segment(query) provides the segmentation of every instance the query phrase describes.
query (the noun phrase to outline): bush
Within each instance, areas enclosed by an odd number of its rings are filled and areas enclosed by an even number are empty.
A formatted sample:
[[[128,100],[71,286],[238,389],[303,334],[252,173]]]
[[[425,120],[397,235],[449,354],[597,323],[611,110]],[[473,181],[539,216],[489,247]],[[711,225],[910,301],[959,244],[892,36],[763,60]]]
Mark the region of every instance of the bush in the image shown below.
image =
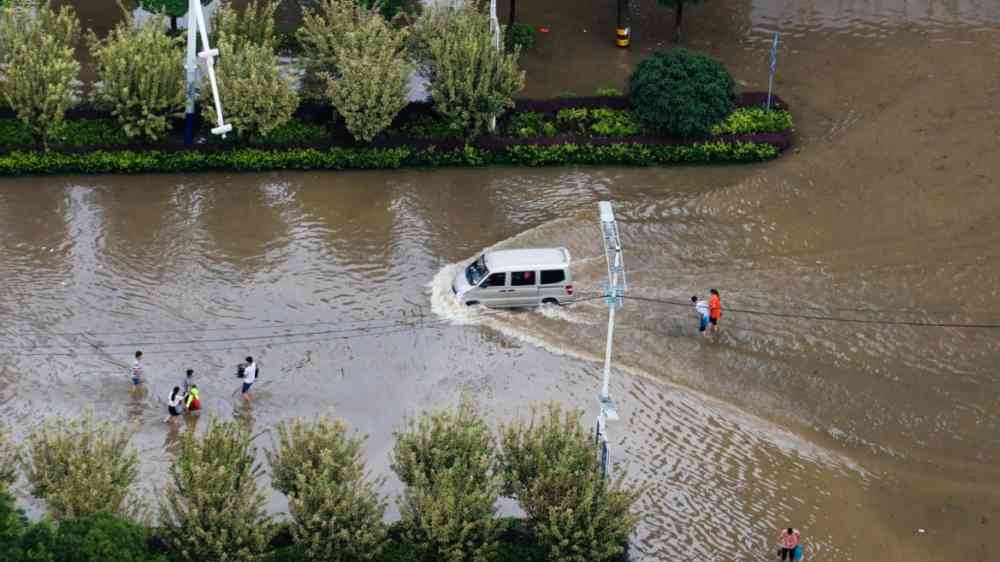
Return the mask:
[[[409,119],[398,124],[390,129],[390,134],[398,135],[420,139],[439,139],[458,138],[456,132],[449,126],[447,122],[439,118],[432,116],[425,115]]]
[[[149,561],[166,562],[162,556],[151,554],[148,549],[146,532],[144,528],[123,518],[104,513],[99,513],[75,520],[62,522],[58,527],[56,532],[55,549],[58,559],[75,562],[145,562]]]
[[[735,97],[735,83],[723,65],[707,56],[685,49],[676,48],[657,52],[639,63],[629,82],[631,101],[636,115],[641,122],[651,130],[683,137],[707,136],[712,126],[733,112]]]
[[[0,80],[0,89],[7,104],[14,109],[18,117],[30,130],[34,138],[47,147],[50,139],[57,135],[62,128],[66,110],[76,102],[74,83],[81,68],[73,53],[80,36],[80,23],[71,7],[64,6],[56,13],[48,0],[43,5],[35,0],[15,0],[0,8],[0,61],[4,66]]]
[[[382,17],[387,21],[391,21],[400,16],[413,17],[419,13],[421,6],[420,0],[354,0],[367,9],[372,9],[377,8]]]
[[[603,108],[591,109],[573,109],[560,110],[557,114],[556,119],[560,126],[566,131],[603,136],[627,136],[636,135],[642,133],[642,128],[632,112],[628,111]]]
[[[426,23],[417,28],[422,35],[427,59],[424,68],[430,83],[430,92],[437,112],[444,116],[454,130],[463,132],[468,138],[474,138],[485,130],[493,116],[498,117],[514,106],[513,96],[524,87],[524,74],[517,66],[518,51],[511,52],[497,51],[493,46],[489,18],[470,6],[456,8],[438,7],[427,9]]]
[[[378,492],[385,479],[371,479],[367,477],[362,451],[362,438],[348,436],[345,423],[322,417],[308,424],[297,418],[289,423],[283,422],[278,425],[278,444],[274,452],[267,452],[273,475],[272,486],[287,495],[292,522],[291,530],[303,559],[318,562],[341,562],[366,561],[378,558],[386,542],[386,530],[383,521],[386,503]]]
[[[141,151],[97,151],[86,153],[47,153],[16,151],[0,155],[0,175],[52,174],[171,173],[219,170],[247,171],[284,170],[340,170],[391,169],[406,166],[481,166],[495,163],[534,166],[577,164],[650,166],[659,164],[762,161],[779,156],[781,149],[770,140],[763,142],[714,142],[689,145],[659,145],[634,142],[601,144],[512,145],[489,149],[471,146],[449,149],[436,147],[354,148],[335,147],[325,150],[310,148],[295,148],[276,150],[245,148],[216,152],[188,151],[166,152],[154,150]]]
[[[506,134],[513,137],[524,138],[539,136],[547,133],[545,125],[549,125],[542,114],[535,112],[519,112],[511,115],[506,125]],[[554,133],[554,128],[548,130]]]
[[[0,552],[6,553],[10,560],[17,560],[20,556],[20,550],[22,539],[27,527],[27,519],[23,511],[16,507],[14,497],[5,489],[0,489]]]
[[[724,121],[713,126],[711,131],[712,135],[731,134],[772,133],[783,132],[789,130],[793,127],[793,121],[790,111],[768,109],[761,107],[745,107],[734,110]]]
[[[133,18],[127,10],[123,18],[102,42],[92,30],[88,35],[88,42],[95,61],[99,85],[94,98],[110,107],[126,135],[131,138],[142,137],[150,141],[157,141],[170,127],[169,118],[182,112],[185,100],[185,80],[183,63],[183,41],[178,37],[169,37],[164,28],[163,15],[146,20],[138,29],[133,29]]]
[[[326,141],[330,139],[330,132],[325,126],[304,121],[292,120],[284,124],[276,127],[266,135],[259,138],[256,142],[260,144],[274,144],[278,145],[301,144],[308,144]]]
[[[529,422],[518,420],[502,428],[502,461],[505,492],[516,498],[530,520],[537,539],[547,547],[549,561],[584,562],[602,562],[622,558],[629,538],[640,519],[632,509],[641,494],[638,490],[624,485],[624,472],[617,479],[609,480],[602,476],[592,435],[578,423],[583,411],[563,412],[557,404],[550,404],[544,413],[534,412]]]
[[[357,24],[357,17],[360,11],[354,0],[318,0],[319,8],[315,9],[308,6],[303,7],[302,25],[297,32],[298,39],[303,48],[309,67],[315,72],[339,75],[340,62],[338,48],[345,42],[345,38],[352,32]]]
[[[213,419],[211,425],[200,438],[193,432],[183,432],[179,438],[179,453],[170,471],[171,481],[164,493],[160,505],[161,534],[176,560],[187,562],[215,562],[221,560],[233,562],[255,562],[261,559],[277,530],[265,510],[266,497],[258,490],[257,478],[260,472],[249,428],[236,421],[221,423]]]
[[[335,46],[339,75],[327,75],[327,92],[333,105],[344,118],[346,127],[356,140],[369,142],[390,125],[401,109],[406,106],[412,67],[406,60],[404,46],[408,31],[404,29],[392,29],[378,12],[358,8],[356,16],[357,27],[343,37],[343,42]]]
[[[526,24],[517,22],[507,28],[507,35],[506,48],[509,50],[523,52],[533,47],[535,40],[535,30],[533,26]]]
[[[406,486],[400,504],[404,535],[426,559],[454,562],[491,560],[495,554],[500,527],[495,516],[501,483],[495,469],[496,458],[495,441],[489,428],[469,401],[464,400],[456,410],[425,413],[417,420],[410,419],[404,429],[395,432],[396,442],[393,455],[392,469]]]
[[[275,46],[274,16],[279,2],[274,0],[249,0],[242,11],[238,11],[231,6],[230,1],[222,2],[213,17],[213,44],[218,43],[223,35],[231,46],[238,50],[249,44],[266,47],[273,50]]]
[[[20,461],[20,448],[18,444],[12,440],[10,435],[2,424],[0,424],[0,495],[4,494],[6,489],[17,481],[18,476],[17,467]]]
[[[138,476],[139,457],[135,449],[129,446],[131,430],[108,421],[96,422],[92,411],[87,410],[81,420],[48,419],[25,439],[29,453],[23,461],[23,467],[33,496],[44,499],[55,516],[60,519],[78,518],[101,512],[137,515],[137,505],[130,491]]]
[[[595,90],[595,95],[599,97],[620,97],[624,95],[622,91],[617,88],[613,87],[602,87]]]
[[[216,71],[220,95],[224,101],[224,114],[233,127],[236,137],[253,140],[265,136],[273,130],[289,121],[298,105],[298,97],[292,88],[291,79],[280,74],[277,58],[270,46],[244,42],[240,48],[235,47],[242,40],[220,33],[218,47],[222,55]],[[207,77],[202,88],[202,114],[205,121],[211,123],[216,121],[215,108]]]

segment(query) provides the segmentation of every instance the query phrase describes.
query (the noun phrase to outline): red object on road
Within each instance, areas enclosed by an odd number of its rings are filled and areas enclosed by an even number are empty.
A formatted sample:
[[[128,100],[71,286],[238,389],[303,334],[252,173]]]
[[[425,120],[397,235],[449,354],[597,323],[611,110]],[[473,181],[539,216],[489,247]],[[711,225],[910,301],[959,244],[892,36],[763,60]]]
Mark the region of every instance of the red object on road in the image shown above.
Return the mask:
[[[551,28],[545,27],[541,27],[537,30],[541,33],[549,33],[550,29]]]

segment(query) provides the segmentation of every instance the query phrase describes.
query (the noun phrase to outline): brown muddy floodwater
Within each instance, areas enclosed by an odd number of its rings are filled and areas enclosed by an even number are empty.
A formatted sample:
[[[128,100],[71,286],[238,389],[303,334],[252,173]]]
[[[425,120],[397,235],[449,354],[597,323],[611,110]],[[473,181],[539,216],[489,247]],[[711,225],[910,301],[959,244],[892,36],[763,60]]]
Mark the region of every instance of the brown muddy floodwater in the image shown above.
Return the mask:
[[[612,391],[624,419],[611,426],[615,458],[649,488],[633,552],[638,560],[763,560],[773,556],[777,528],[793,525],[803,530],[809,556],[818,560],[999,560],[991,540],[1000,530],[1000,332],[990,328],[914,326],[909,323],[1000,324],[998,231],[1000,154],[1000,2],[974,1],[742,1],[709,2],[686,11],[686,43],[722,59],[747,89],[765,88],[770,33],[784,34],[777,88],[794,109],[800,149],[766,165],[722,167],[518,169],[3,179],[0,191],[0,418],[23,436],[47,414],[77,414],[90,405],[110,418],[136,423],[146,486],[162,486],[177,434],[162,425],[163,397],[188,366],[196,369],[208,416],[239,417],[262,431],[291,416],[333,412],[371,436],[367,452],[376,471],[386,473],[392,432],[404,415],[473,395],[496,421],[525,413],[530,402],[554,398],[594,414],[606,313],[600,300],[553,310],[477,314],[451,307],[442,294],[452,268],[488,247],[568,246],[574,255],[579,289],[599,292],[604,274],[595,201],[613,199],[621,222],[632,296],[677,301],[716,286],[727,308],[718,342],[698,339],[689,307],[630,300],[620,313]],[[589,0],[520,4],[521,20],[552,28],[526,60],[530,96],[622,84],[635,62],[670,36],[669,15],[647,0],[636,3],[632,51],[611,48],[613,5]],[[263,372],[252,411],[240,405],[232,366],[247,353],[260,357]],[[136,348],[146,351],[149,394],[131,399],[124,366]]]

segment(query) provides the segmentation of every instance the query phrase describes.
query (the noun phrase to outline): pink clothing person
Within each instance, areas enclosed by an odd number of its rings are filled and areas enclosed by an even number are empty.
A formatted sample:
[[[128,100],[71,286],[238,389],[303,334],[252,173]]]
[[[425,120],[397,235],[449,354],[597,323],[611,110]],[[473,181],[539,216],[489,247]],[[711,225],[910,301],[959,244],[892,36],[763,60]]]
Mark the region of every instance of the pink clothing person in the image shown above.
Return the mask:
[[[799,543],[800,533],[798,530],[792,528],[788,528],[782,532],[779,539],[781,547],[780,552],[780,556],[781,560],[785,560],[794,561],[794,556],[795,550]]]

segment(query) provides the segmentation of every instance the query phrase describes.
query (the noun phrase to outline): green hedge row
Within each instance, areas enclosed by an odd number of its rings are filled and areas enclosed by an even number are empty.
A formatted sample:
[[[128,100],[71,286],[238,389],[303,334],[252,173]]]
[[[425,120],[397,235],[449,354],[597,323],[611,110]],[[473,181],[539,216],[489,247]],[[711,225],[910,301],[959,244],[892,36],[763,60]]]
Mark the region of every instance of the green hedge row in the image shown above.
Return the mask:
[[[609,164],[648,165],[672,163],[747,162],[767,160],[778,156],[780,149],[770,144],[719,141],[687,145],[645,145],[636,143],[596,144],[514,145],[495,150],[471,146],[450,150],[440,150],[434,147],[419,149],[408,147],[386,148],[332,148],[325,150],[306,148],[275,149],[241,148],[216,152],[182,151],[175,152],[97,151],[84,153],[26,152],[17,151],[0,155],[0,175],[8,176],[34,174],[82,173],[171,173],[216,170],[254,171],[273,170],[337,170],[388,169],[404,167],[477,166],[500,164],[539,166],[562,164]]]

